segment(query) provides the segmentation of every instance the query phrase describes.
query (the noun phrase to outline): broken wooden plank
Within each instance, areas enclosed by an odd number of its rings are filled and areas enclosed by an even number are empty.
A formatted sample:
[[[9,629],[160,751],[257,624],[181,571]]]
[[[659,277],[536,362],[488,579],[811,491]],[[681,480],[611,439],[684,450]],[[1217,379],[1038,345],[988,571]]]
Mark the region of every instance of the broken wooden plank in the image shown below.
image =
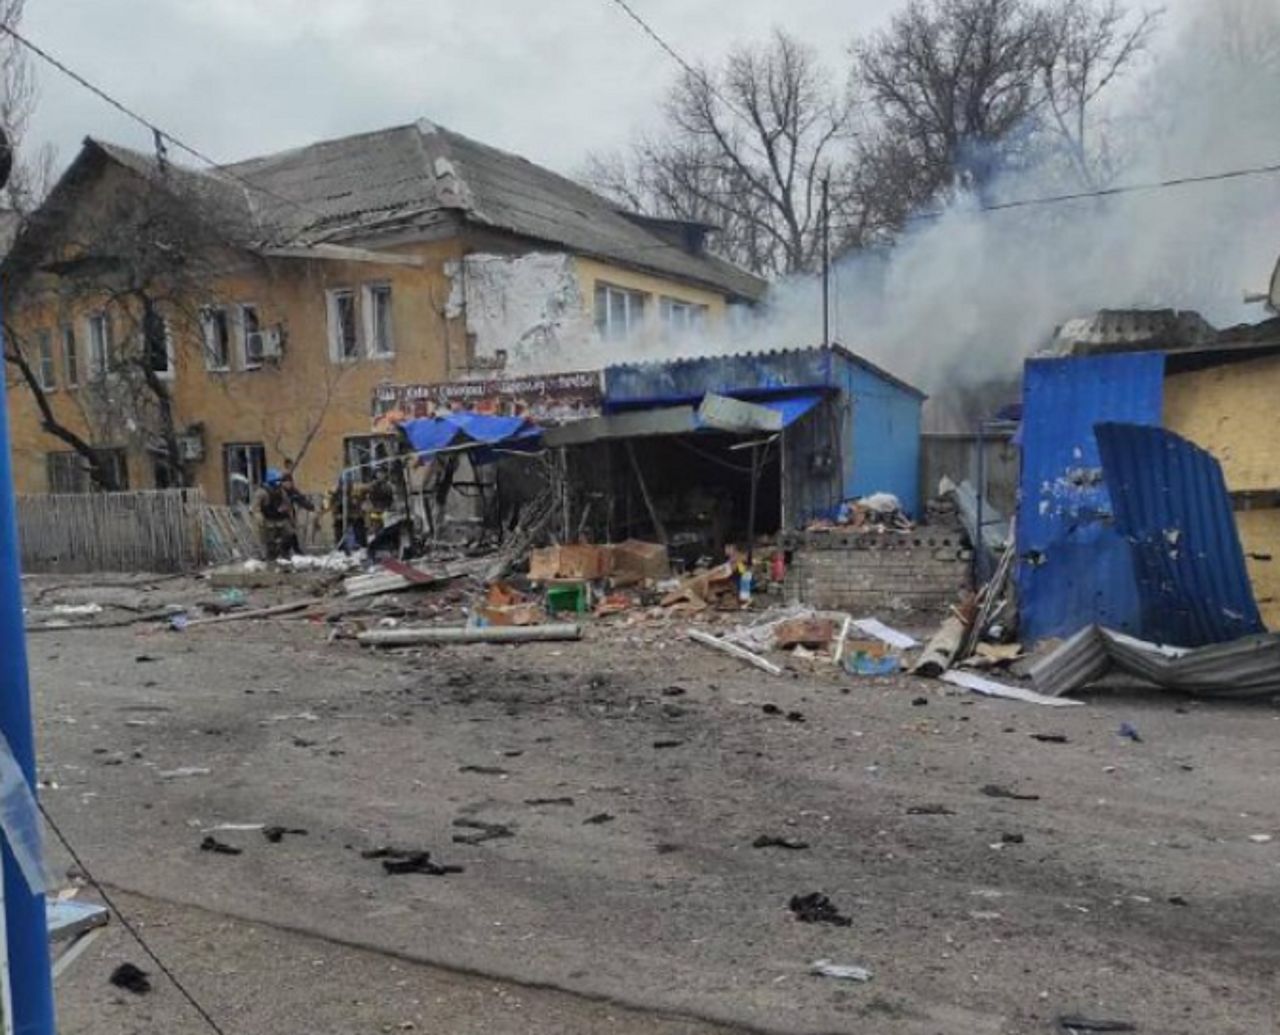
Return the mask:
[[[189,628],[214,624],[270,617],[297,612],[316,605],[320,602],[312,598],[306,600],[290,602],[267,608],[233,612],[212,617],[191,620],[187,622],[185,628]]]
[[[687,635],[696,642],[725,653],[772,675],[781,675],[783,671],[779,666],[745,648],[716,637],[701,630],[690,628]]]

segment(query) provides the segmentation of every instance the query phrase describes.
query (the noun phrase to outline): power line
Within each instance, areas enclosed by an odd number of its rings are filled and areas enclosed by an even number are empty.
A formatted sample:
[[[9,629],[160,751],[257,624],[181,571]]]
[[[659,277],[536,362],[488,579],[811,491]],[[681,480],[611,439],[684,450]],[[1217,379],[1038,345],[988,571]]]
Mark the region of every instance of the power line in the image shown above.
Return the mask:
[[[665,52],[675,60],[695,81],[699,82],[735,115],[745,123],[754,131],[761,131],[756,121],[728,98],[706,74],[688,61],[649,24],[630,4],[627,0],[611,0],[630,18]],[[768,160],[768,156],[748,140],[745,144],[760,157]]]
[[[318,217],[324,214],[294,199],[278,194],[228,170],[220,163],[133,110],[79,73],[20,33],[11,25],[0,23],[0,30],[26,49],[124,115],[151,131],[158,145],[165,140],[248,189],[276,199]],[[158,156],[158,162],[163,164],[163,156]]]
[[[1280,163],[1229,170],[1208,174],[1174,177],[1162,180],[1120,185],[1092,190],[1017,199],[1006,202],[978,205],[972,210],[978,212],[995,212],[1046,206],[1096,198],[1114,197],[1146,192],[1268,175],[1280,174]],[[940,219],[949,214],[949,210],[935,210],[910,214],[904,221],[909,222]],[[861,229],[859,224],[841,224],[832,228],[843,230]]]
[[[37,805],[46,822],[86,879],[107,906],[116,916],[125,929],[164,975],[216,1035],[227,1035],[224,1031],[166,964],[149,945],[137,929],[118,907],[99,881],[93,875],[42,803],[38,801]]]

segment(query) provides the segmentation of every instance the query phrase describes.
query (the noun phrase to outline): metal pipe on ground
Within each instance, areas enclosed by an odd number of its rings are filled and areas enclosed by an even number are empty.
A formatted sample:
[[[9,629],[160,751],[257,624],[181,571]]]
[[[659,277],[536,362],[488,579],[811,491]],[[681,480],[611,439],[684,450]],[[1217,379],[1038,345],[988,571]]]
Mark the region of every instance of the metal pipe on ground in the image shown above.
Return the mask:
[[[447,645],[477,643],[517,643],[580,640],[582,635],[582,626],[572,623],[559,623],[530,626],[448,627],[408,628],[385,630],[371,630],[358,635],[358,641],[363,645],[385,647],[422,645]]]

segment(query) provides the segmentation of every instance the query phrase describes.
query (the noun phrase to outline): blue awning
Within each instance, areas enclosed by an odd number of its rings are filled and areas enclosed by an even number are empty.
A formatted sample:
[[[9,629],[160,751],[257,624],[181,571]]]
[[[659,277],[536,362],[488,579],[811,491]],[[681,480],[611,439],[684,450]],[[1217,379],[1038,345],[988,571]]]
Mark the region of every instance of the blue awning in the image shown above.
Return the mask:
[[[543,430],[523,417],[497,416],[466,411],[454,411],[434,417],[413,419],[399,424],[415,453],[427,456],[455,447],[476,446],[471,459],[476,463],[488,463],[497,458],[493,446],[508,449],[527,449],[537,446]]]
[[[789,427],[803,417],[820,404],[824,396],[819,392],[803,392],[792,396],[760,401],[758,405],[764,406],[781,414],[784,428]]]

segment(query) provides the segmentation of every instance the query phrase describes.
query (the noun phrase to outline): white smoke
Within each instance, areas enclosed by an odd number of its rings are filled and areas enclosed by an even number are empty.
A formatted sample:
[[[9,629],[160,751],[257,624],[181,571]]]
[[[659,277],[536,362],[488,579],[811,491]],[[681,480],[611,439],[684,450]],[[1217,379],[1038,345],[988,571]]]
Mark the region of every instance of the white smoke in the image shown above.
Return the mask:
[[[1219,326],[1264,318],[1260,306],[1244,304],[1245,291],[1264,289],[1280,252],[1280,174],[1270,174],[1048,206],[983,213],[970,201],[957,201],[936,220],[917,221],[895,247],[882,254],[861,253],[839,264],[833,274],[834,336],[848,347],[931,392],[1015,376],[1024,357],[1045,343],[1063,321],[1103,308],[1166,307],[1194,309]],[[1123,165],[1117,183],[1142,183],[1280,163],[1280,5],[1274,0],[1203,0],[1182,26],[1165,26],[1167,44],[1154,56],[1129,98],[1107,121]],[[770,347],[811,343],[821,336],[820,282],[809,277],[778,286],[751,344]],[[994,203],[1063,193],[1067,186],[1052,168],[1006,176],[994,187]]]

